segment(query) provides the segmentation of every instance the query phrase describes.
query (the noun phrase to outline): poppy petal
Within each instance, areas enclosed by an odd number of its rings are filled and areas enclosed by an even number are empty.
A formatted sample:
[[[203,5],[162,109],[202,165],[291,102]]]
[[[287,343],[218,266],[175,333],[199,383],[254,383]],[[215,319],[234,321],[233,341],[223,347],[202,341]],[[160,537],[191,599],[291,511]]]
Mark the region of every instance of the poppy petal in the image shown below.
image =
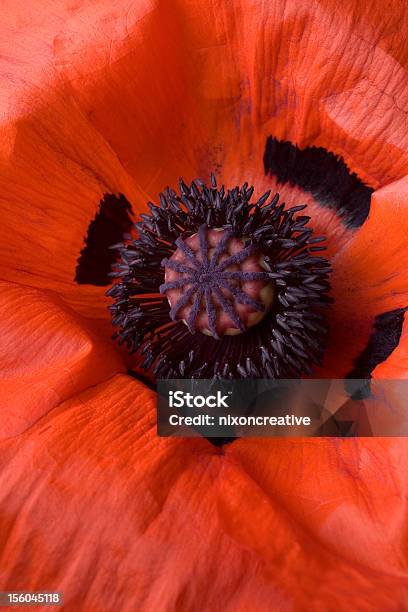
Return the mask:
[[[218,129],[212,136],[212,152],[217,154],[222,167],[235,167],[239,173],[238,184],[245,180],[247,169],[262,160],[266,137],[272,134],[279,140],[292,142],[303,149],[309,146],[322,147],[343,158],[348,167],[366,183],[376,188],[408,173],[408,142],[405,128],[406,86],[406,48],[401,32],[408,20],[401,3],[397,2],[387,9],[387,19],[383,19],[383,2],[376,0],[364,4],[351,1],[343,3],[339,12],[333,0],[299,6],[296,0],[283,1],[271,4],[241,2],[239,12],[219,2],[194,2],[194,14],[189,3],[180,3],[180,12],[188,25],[189,56],[194,67],[193,83],[200,82],[196,87],[205,125],[211,125],[211,113],[217,108],[218,120],[212,119]]]
[[[7,3],[3,7],[2,34],[1,38],[7,46],[1,60],[3,92],[1,111],[1,157],[0,186],[2,202],[2,222],[0,230],[1,278],[27,285],[54,290],[65,299],[70,306],[88,316],[108,319],[107,306],[109,301],[104,298],[105,289],[77,285],[74,281],[77,261],[85,241],[89,225],[95,217],[105,194],[125,193],[133,200],[140,198],[140,191],[124,168],[110,144],[92,123],[91,119],[75,100],[70,84],[57,65],[54,49],[62,23],[68,25],[75,11],[61,5],[54,10],[46,3],[26,11],[22,5]],[[81,8],[79,21],[85,22]]]
[[[1,445],[2,547],[0,569],[3,589],[61,590],[70,609],[134,608],[151,609],[217,609],[222,598],[224,609],[351,609],[371,601],[374,589],[377,609],[390,609],[389,602],[404,597],[407,561],[401,528],[407,483],[405,444],[398,440],[238,440],[225,450],[214,449],[203,439],[156,438],[154,394],[127,376],[119,375],[62,403],[23,434]]]
[[[85,324],[84,320],[70,310],[55,294],[13,284],[0,282],[0,358],[1,362],[0,373],[2,416],[0,439],[15,436],[28,428],[50,410],[72,395],[125,369],[118,352]]]
[[[333,261],[335,269],[332,280],[336,301],[349,310],[354,310],[357,303],[366,312],[378,314],[392,309],[405,307],[408,302],[408,270],[405,264],[408,253],[408,176],[373,193],[369,217],[362,227],[354,234],[347,247],[343,249]]]
[[[92,288],[74,285],[75,268],[90,224],[105,193],[124,194],[136,211],[144,209],[149,196],[155,198],[164,185],[174,185],[179,175],[207,178],[213,169],[229,184],[234,174],[240,184],[261,169],[266,138],[271,134],[301,147],[318,146],[343,157],[349,168],[375,188],[408,172],[408,147],[401,117],[406,103],[402,86],[405,44],[399,33],[406,16],[397,2],[384,21],[381,1],[375,1],[360,8],[351,3],[334,12],[331,0],[300,9],[296,0],[261,6],[245,0],[238,11],[218,1],[193,3],[183,0],[167,5],[149,0],[131,6],[102,1],[73,7],[25,6],[8,1],[4,4],[2,26],[7,49],[2,58],[6,107],[2,108],[2,144],[3,174],[0,191],[6,203],[1,243],[2,278],[56,290],[72,306],[88,316],[106,318],[105,305]],[[367,121],[367,98],[375,120]]]
[[[284,592],[291,594],[292,609],[322,609],[345,610],[349,608],[376,609],[392,609],[395,602],[405,601],[407,562],[402,525],[406,505],[407,471],[403,469],[407,461],[407,443],[400,439],[322,439],[264,440],[259,439],[237,441],[227,449],[227,453],[256,487],[252,497],[240,495],[241,509],[236,503],[237,498],[235,481],[223,479],[225,528],[234,541],[256,550],[265,563],[265,570]],[[371,595],[376,581],[375,598]]]
[[[111,149],[73,102],[63,101],[61,91],[54,105],[44,105],[41,114],[19,119],[11,124],[16,131],[12,149],[4,159],[0,179],[3,208],[0,242],[1,276],[5,280],[57,291],[71,306],[89,316],[107,317],[103,288],[96,290],[92,287],[79,286],[74,281],[78,257],[83,247],[89,225],[94,218],[106,193],[135,192],[131,182]]]
[[[29,431],[1,448],[1,490],[3,520],[0,525],[2,545],[0,571],[3,588],[39,590],[36,588],[62,590],[67,608],[108,609],[144,609],[187,608],[214,609],[222,596],[224,602],[243,605],[255,595],[258,601],[280,599],[275,587],[262,572],[255,554],[234,543],[224,531],[217,516],[218,484],[223,457],[203,439],[157,439],[155,432],[154,394],[129,377],[120,375],[67,401],[31,427]],[[218,563],[221,556],[227,570],[220,573]]]
[[[332,260],[333,270],[331,280],[334,305],[329,315],[330,331],[330,349],[326,354],[324,362],[324,376],[343,377],[354,371],[358,359],[365,351],[375,327],[376,318],[384,316],[389,312],[405,308],[408,304],[408,271],[405,264],[408,254],[408,176],[374,192],[372,196],[369,216],[363,225],[351,235],[349,241]]]

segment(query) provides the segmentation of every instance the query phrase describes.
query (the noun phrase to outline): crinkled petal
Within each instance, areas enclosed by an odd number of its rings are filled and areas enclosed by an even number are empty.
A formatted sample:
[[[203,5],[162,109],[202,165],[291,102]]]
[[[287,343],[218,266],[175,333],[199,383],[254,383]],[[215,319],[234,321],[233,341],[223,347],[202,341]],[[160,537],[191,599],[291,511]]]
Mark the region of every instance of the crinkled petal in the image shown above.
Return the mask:
[[[3,278],[57,290],[70,305],[91,317],[106,318],[105,303],[94,299],[94,287],[77,287],[74,281],[76,263],[90,224],[105,193],[123,193],[137,211],[143,209],[149,196],[154,198],[166,184],[174,185],[178,176],[207,178],[214,169],[228,184],[234,176],[240,184],[258,169],[262,174],[262,158],[267,137],[273,135],[301,146],[322,146],[344,158],[349,167],[374,188],[400,178],[408,172],[405,112],[407,104],[406,47],[403,34],[406,17],[403,3],[396,1],[384,16],[383,3],[373,0],[358,6],[350,2],[334,9],[332,1],[300,5],[294,0],[280,0],[271,4],[244,0],[240,3],[175,1],[170,4],[149,0],[134,4],[106,2],[52,5],[42,0],[34,5],[7,0],[2,10],[2,134],[0,190],[3,203],[0,274]]]
[[[15,439],[0,446],[2,515],[0,576],[4,589],[62,590],[67,609],[160,609],[216,609],[221,601],[224,610],[270,609],[307,610],[392,609],[407,600],[406,582],[407,562],[404,540],[407,479],[405,443],[395,440],[240,440],[221,452],[201,439],[156,438],[154,394],[129,377],[119,375],[64,402]]]
[[[28,428],[54,407],[84,389],[100,382],[125,369],[119,352],[64,304],[55,294],[9,283],[1,282],[0,287],[0,390],[2,413],[0,439],[16,436]]]
[[[396,609],[407,599],[406,583],[407,561],[404,542],[407,480],[405,468],[407,443],[399,439],[362,439],[349,440],[323,439],[295,440],[241,440],[233,444],[228,451],[256,487],[256,495],[240,498],[245,505],[239,509],[232,494],[224,497],[225,525],[234,539],[244,545],[256,547],[265,562],[265,569],[293,594],[294,609],[323,609],[344,610],[348,607],[367,610]],[[225,491],[234,490],[234,484],[224,479]],[[371,581],[377,581],[376,596],[372,595]]]
[[[324,364],[325,375],[335,377],[343,377],[352,370],[354,361],[366,346],[373,331],[375,318],[383,313],[408,306],[408,270],[406,264],[408,256],[408,176],[378,190],[373,194],[368,218],[361,228],[352,233],[348,242],[332,260],[334,272],[331,279],[334,304],[329,316],[330,328],[330,347],[325,357]]]
[[[406,265],[408,254],[408,175],[402,179],[384,187],[373,194],[369,217],[363,226],[355,234],[347,247],[340,252],[333,262],[336,271],[333,277],[333,282],[336,299],[343,309],[354,310],[357,306],[366,312],[377,313],[406,306],[408,302],[408,269]]]

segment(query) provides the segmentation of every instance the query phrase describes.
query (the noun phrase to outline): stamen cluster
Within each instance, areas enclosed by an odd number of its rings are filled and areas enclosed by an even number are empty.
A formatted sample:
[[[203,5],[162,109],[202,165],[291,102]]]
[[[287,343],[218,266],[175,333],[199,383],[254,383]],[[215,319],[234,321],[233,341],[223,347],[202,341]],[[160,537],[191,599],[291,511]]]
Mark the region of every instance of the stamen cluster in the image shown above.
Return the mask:
[[[327,260],[315,253],[324,249],[322,237],[313,237],[312,229],[306,227],[311,217],[297,214],[306,209],[306,204],[286,209],[276,193],[271,199],[269,190],[256,203],[250,203],[254,189],[246,184],[226,191],[224,186],[218,188],[213,175],[209,187],[197,179],[188,186],[180,179],[180,194],[168,188],[160,196],[160,206],[149,202],[150,214],[142,214],[139,222],[135,224],[138,236],[115,246],[121,256],[111,275],[117,280],[108,292],[115,302],[110,306],[113,324],[119,328],[115,336],[133,352],[139,354],[143,368],[151,369],[157,378],[246,378],[293,378],[312,373],[312,366],[321,362],[327,329],[323,310],[332,301],[328,295],[330,266]],[[255,274],[258,280],[273,283],[276,298],[261,322],[247,329],[234,313],[233,300],[226,302],[221,289],[226,287],[237,302],[248,300],[235,281],[251,280],[243,270],[227,271],[228,265],[241,262],[253,252],[261,254],[264,270]],[[232,336],[218,335],[211,295],[216,295],[218,300],[242,333]],[[243,240],[242,255],[233,261],[219,263],[219,255],[229,239]],[[206,232],[213,227],[224,232],[217,255],[206,259]],[[194,326],[202,299],[205,303],[212,335],[204,335]],[[165,269],[177,269],[185,275],[172,285],[165,282]],[[199,235],[201,258],[197,258],[185,241],[195,234]],[[175,287],[186,289],[176,304],[170,305],[165,293]],[[182,269],[171,259],[177,249],[184,252],[190,263]],[[192,305],[187,325],[177,318],[177,314],[190,301]],[[262,309],[263,305],[253,300],[252,307]]]

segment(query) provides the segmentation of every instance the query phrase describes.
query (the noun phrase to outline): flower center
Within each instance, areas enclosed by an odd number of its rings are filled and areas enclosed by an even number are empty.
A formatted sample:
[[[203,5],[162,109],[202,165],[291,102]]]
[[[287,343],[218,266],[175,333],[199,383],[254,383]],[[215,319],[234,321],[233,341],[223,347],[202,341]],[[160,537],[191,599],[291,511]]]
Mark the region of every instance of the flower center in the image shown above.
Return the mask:
[[[261,321],[265,316],[274,299],[275,291],[269,275],[265,270],[263,258],[253,245],[246,246],[243,239],[234,237],[231,229],[209,228],[203,223],[197,232],[184,240],[178,238],[175,243],[177,248],[171,257],[163,260],[162,265],[165,269],[165,282],[160,288],[160,292],[165,294],[171,307],[170,314],[172,320],[181,319],[188,327],[191,333],[199,331],[218,339],[223,336],[239,334]]]
[[[137,238],[128,237],[119,247],[120,259],[112,274],[117,279],[108,293],[115,301],[111,306],[112,322],[118,329],[116,337],[141,359],[141,364],[159,378],[296,378],[304,374],[311,374],[313,365],[321,363],[326,344],[327,332],[325,309],[331,304],[329,276],[331,271],[330,263],[318,253],[325,249],[323,237],[314,235],[307,215],[300,214],[307,205],[286,206],[268,191],[252,203],[253,188],[246,183],[229,189],[218,185],[212,175],[210,185],[197,180],[188,185],[181,179],[179,193],[169,188],[160,195],[160,204],[148,203],[150,214],[143,214],[135,225]]]

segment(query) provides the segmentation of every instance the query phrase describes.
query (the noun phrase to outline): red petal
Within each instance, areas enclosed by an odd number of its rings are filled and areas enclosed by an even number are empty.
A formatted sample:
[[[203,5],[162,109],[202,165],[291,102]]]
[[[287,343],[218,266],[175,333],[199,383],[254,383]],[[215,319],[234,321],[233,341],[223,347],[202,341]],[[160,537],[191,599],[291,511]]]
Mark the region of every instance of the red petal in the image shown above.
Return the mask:
[[[0,429],[0,439],[16,435],[31,426],[45,414],[66,399],[84,389],[108,378],[124,369],[120,356],[113,346],[100,338],[98,334],[84,325],[84,321],[63,304],[56,295],[8,283],[0,283],[0,366],[2,421]]]

